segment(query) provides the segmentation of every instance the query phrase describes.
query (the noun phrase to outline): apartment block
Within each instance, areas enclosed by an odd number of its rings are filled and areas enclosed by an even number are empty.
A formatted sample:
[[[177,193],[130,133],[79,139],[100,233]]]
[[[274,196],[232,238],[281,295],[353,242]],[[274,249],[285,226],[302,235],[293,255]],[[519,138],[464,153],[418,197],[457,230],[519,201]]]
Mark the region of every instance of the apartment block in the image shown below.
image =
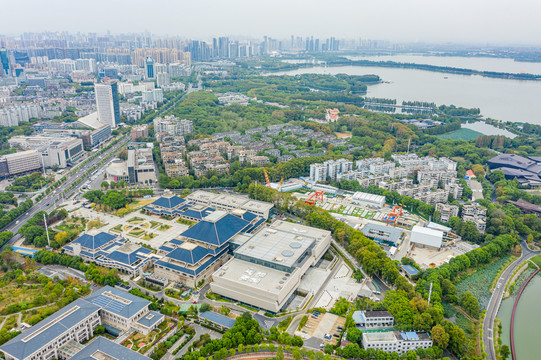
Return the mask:
[[[440,212],[440,221],[445,222],[443,223],[448,223],[450,218],[453,217],[457,217],[459,212],[459,208],[457,205],[453,205],[444,203],[437,203],[435,206],[435,210]]]

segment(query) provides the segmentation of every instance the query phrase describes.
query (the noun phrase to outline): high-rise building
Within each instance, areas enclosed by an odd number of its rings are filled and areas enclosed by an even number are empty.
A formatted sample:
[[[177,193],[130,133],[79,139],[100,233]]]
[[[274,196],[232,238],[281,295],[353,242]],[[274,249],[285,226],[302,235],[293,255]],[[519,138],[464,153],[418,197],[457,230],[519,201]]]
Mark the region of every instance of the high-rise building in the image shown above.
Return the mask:
[[[151,79],[154,78],[154,61],[151,57],[147,57],[145,61],[145,76],[147,79]]]
[[[0,76],[9,75],[10,65],[8,53],[6,49],[1,49],[0,52]]]
[[[110,125],[113,129],[121,121],[120,112],[118,90],[118,86],[117,82],[108,82],[110,83],[95,84],[95,93],[98,116],[98,120],[100,123]]]
[[[170,84],[170,77],[168,73],[164,72],[161,72],[157,74],[157,86],[161,88],[165,86]]]

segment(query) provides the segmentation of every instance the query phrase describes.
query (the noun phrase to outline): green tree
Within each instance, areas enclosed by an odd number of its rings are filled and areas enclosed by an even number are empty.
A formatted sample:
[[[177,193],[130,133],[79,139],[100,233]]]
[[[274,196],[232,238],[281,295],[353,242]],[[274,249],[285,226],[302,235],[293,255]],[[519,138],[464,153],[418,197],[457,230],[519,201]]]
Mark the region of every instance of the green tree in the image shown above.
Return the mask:
[[[449,343],[449,334],[446,333],[445,328],[441,325],[438,324],[433,327],[431,331],[431,336],[434,343],[434,344],[443,349],[447,348],[447,347]]]
[[[355,327],[354,328],[348,329],[346,339],[351,342],[359,342],[362,337],[362,331]]]
[[[510,354],[510,350],[508,346],[506,345],[502,345],[500,349],[500,354],[503,360],[505,360],[509,358]]]

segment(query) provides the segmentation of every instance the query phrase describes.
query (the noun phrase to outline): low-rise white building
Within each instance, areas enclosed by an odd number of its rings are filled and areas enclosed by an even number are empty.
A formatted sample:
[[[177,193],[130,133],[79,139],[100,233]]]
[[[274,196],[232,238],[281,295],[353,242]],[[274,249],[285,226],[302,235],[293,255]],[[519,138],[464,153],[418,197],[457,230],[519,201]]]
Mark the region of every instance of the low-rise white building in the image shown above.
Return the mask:
[[[274,205],[269,203],[250,199],[244,196],[228,194],[217,194],[204,191],[196,191],[186,197],[186,200],[199,204],[209,206],[216,209],[231,211],[238,209],[248,211],[258,216],[268,219],[272,213]]]
[[[373,194],[361,192],[355,192],[351,197],[351,202],[358,205],[371,207],[379,209],[383,207],[385,203],[385,197],[380,195]]]
[[[362,337],[362,345],[365,350],[372,349],[378,349],[387,352],[394,352],[401,354],[411,351],[415,351],[419,348],[427,349],[427,348],[432,347],[433,342],[427,332],[409,332],[389,331],[387,332],[373,332],[371,333],[363,332]]]
[[[411,243],[420,247],[439,249],[441,248],[443,241],[444,234],[443,231],[437,230],[432,228],[424,227],[419,225],[415,225],[411,231]]]
[[[352,318],[356,325],[360,330],[371,328],[388,328],[394,326],[394,318],[388,311],[384,310],[375,310],[373,311],[366,310],[362,311],[356,311],[352,314]]]

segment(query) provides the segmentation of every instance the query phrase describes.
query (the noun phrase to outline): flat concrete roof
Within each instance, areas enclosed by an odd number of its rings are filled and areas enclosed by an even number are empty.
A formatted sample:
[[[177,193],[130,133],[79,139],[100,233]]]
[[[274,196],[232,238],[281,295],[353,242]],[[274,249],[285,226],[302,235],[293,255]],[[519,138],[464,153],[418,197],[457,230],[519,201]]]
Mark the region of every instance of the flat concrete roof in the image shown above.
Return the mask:
[[[261,290],[274,294],[278,294],[284,286],[287,281],[291,280],[290,274],[280,270],[274,269],[261,265],[250,263],[246,261],[234,258],[213,274],[213,279],[215,280],[221,278],[237,283],[241,284],[245,287]]]
[[[397,339],[393,331],[388,331],[384,332],[370,332],[372,333],[363,332],[362,336],[368,341],[371,342],[376,342],[374,341],[383,342],[393,342],[397,340]]]
[[[305,252],[316,243],[316,239],[307,233],[300,233],[278,229],[270,227],[265,227],[252,237],[243,245],[235,251],[235,256],[241,255],[289,267],[294,266]]]

